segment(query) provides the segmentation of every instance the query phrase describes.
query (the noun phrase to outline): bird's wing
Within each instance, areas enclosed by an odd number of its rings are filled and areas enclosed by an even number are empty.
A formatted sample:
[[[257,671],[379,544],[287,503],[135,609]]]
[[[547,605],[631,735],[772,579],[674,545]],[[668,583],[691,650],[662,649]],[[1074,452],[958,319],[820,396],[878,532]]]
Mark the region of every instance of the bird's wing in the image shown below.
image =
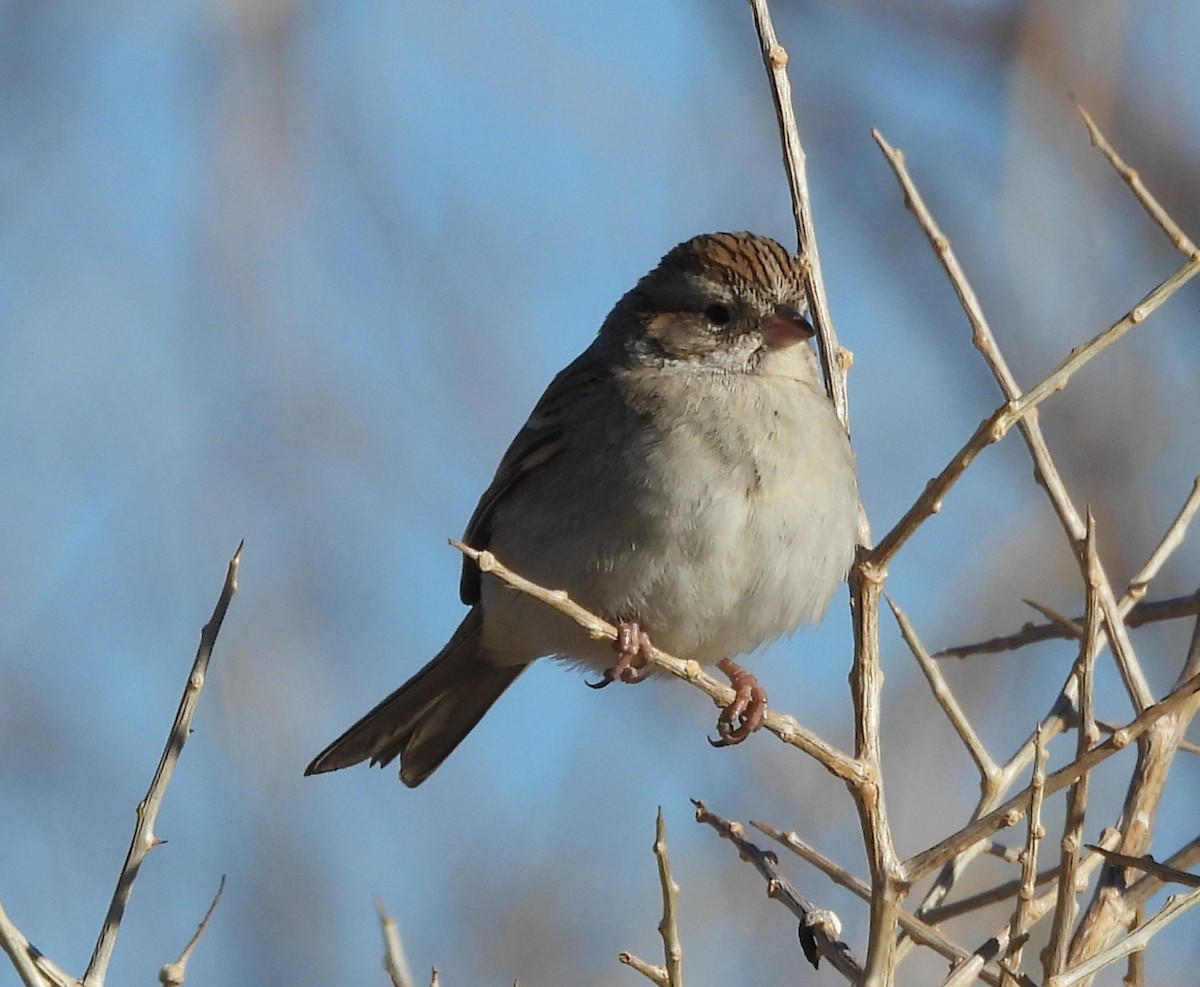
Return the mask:
[[[462,541],[480,551],[488,549],[491,538],[491,525],[496,506],[523,481],[567,446],[572,430],[579,425],[578,408],[591,404],[586,399],[587,391],[600,387],[610,374],[594,353],[594,347],[590,347],[557,374],[539,400],[528,419],[503,455],[492,481],[481,497],[467,525]],[[481,574],[475,562],[464,556],[459,597],[468,605],[479,603]]]

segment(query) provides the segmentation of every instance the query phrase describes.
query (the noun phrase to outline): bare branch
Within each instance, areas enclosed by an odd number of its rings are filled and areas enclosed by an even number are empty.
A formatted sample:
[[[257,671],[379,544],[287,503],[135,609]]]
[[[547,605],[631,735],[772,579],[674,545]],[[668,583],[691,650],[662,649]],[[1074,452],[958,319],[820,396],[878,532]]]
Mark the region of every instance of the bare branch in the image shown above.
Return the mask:
[[[380,922],[384,943],[384,955],[382,966],[394,987],[413,987],[415,982],[408,964],[397,922],[387,911],[383,901],[377,898],[375,903]]]
[[[1072,671],[1057,695],[1050,709],[1023,743],[994,776],[985,778],[982,792],[971,819],[979,820],[998,807],[1006,794],[1016,784],[1024,770],[1035,758],[1038,733],[1047,742],[1067,729],[1074,720],[1074,705],[1077,700],[1077,675]],[[946,899],[959,878],[977,855],[988,850],[991,841],[984,840],[965,848],[946,861],[941,872],[927,893],[918,911],[919,916],[926,916]]]
[[[844,942],[837,939],[841,931],[841,924],[834,913],[819,908],[799,894],[781,871],[775,854],[763,850],[747,839],[741,823],[727,820],[708,809],[703,801],[693,799],[698,823],[709,825],[723,838],[727,839],[737,847],[740,857],[753,865],[767,882],[769,897],[782,903],[800,922],[800,935],[806,956],[815,968],[821,957],[826,957],[835,968],[854,984],[862,983],[863,969]]]
[[[828,390],[839,418],[849,432],[848,394],[846,383],[846,371],[851,362],[849,353],[839,346],[823,282],[805,166],[806,157],[800,139],[794,113],[790,82],[786,70],[788,55],[778,40],[766,0],[749,0],[774,103],[796,227],[799,253],[805,260],[805,286],[822,360]]]
[[[649,979],[659,987],[669,987],[666,968],[652,964],[641,959],[634,954],[626,952],[621,952],[618,957],[618,961],[622,964],[629,966]]]
[[[1045,833],[1041,820],[1041,812],[1045,791],[1045,769],[1048,753],[1040,726],[1035,734],[1035,755],[1030,789],[1031,797],[1026,843],[1021,857],[1021,881],[1016,903],[1010,922],[1009,950],[1006,958],[1011,966],[1011,972],[1006,968],[1005,982],[1017,981],[1022,957],[1023,947],[1033,920],[1032,908],[1036,893],[1037,859],[1041,840]]]
[[[1111,864],[1125,868],[1141,870],[1157,877],[1167,883],[1178,883],[1188,887],[1200,888],[1200,876],[1158,862],[1149,854],[1137,857],[1100,847],[1088,846],[1093,850],[1102,854]]]
[[[1089,776],[1085,774],[1071,786],[1068,794],[1066,819],[1060,847],[1060,867],[1056,905],[1049,944],[1044,952],[1044,972],[1047,978],[1065,969],[1070,936],[1078,913],[1076,876],[1089,789]],[[1094,669],[1102,638],[1102,613],[1097,588],[1099,584],[1095,523],[1089,510],[1088,518],[1087,549],[1089,580],[1082,643],[1077,664],[1077,678],[1079,690],[1076,758],[1081,757],[1100,739],[1094,713]]]
[[[1116,849],[1125,855],[1140,856],[1148,850],[1170,770],[1179,742],[1196,711],[1199,697],[1192,695],[1183,700],[1170,712],[1156,719],[1138,739],[1138,756],[1128,786],[1120,820],[1121,841]],[[1127,893],[1131,882],[1123,868],[1109,868],[1104,873],[1073,937],[1068,954],[1067,969],[1075,967],[1104,950],[1133,920],[1136,906]],[[1194,668],[1194,655],[1190,655],[1183,665],[1184,671]],[[1186,682],[1194,682],[1200,675],[1194,675]]]
[[[668,987],[683,987],[682,960],[682,947],[677,924],[677,904],[679,887],[674,881],[671,873],[667,847],[665,819],[660,805],[656,821],[656,836],[653,848],[657,861],[663,900],[663,915],[659,925],[659,932],[663,939]]]
[[[83,980],[85,987],[102,987],[119,928],[141,864],[149,850],[161,842],[152,830],[176,764],[190,733],[191,723],[202,691],[211,654],[229,605],[238,588],[237,578],[244,546],[239,545],[229,564],[224,585],[211,618],[202,630],[200,644],[159,764],[146,795],[138,806],[135,830],[104,923]]]
[[[1086,528],[1070,498],[1047,447],[1036,414],[1029,413],[1029,408],[1066,386],[1072,375],[1091,359],[1137,325],[1200,270],[1200,256],[1195,257],[1145,297],[1129,314],[1083,346],[1076,348],[1048,377],[1023,395],[998,347],[978,300],[945,235],[925,205],[904,164],[903,157],[876,132],[876,137],[904,190],[906,200],[946,270],[971,325],[973,343],[980,352],[1009,403],[1013,419],[1022,434],[1035,466],[1035,475],[1048,496],[1082,570],[1085,566],[1082,548]],[[1152,694],[1119,613],[1111,586],[1101,567],[1100,597],[1114,658],[1135,709],[1143,710],[1152,702]],[[997,427],[1008,427],[1002,420]]]
[[[1065,626],[1056,622],[1043,624],[1028,623],[1018,632],[976,643],[955,646],[937,651],[933,654],[933,658],[966,658],[984,654],[992,654],[1021,648],[1030,644],[1059,639],[1070,639],[1075,635]],[[1196,596],[1189,595],[1140,603],[1130,607],[1125,623],[1128,628],[1136,628],[1151,623],[1196,615],[1198,611]],[[1081,615],[1070,620],[1080,625],[1085,617]]]
[[[6,952],[25,987],[78,987],[78,981],[47,958],[17,928],[0,904],[0,947]]]
[[[941,707],[967,749],[982,777],[986,780],[996,776],[999,769],[955,698],[937,664],[922,645],[904,612],[889,598],[888,603],[899,625],[902,635],[916,659],[930,686],[935,699]]]
[[[1119,176],[1126,182],[1134,196],[1175,247],[1187,257],[1193,258],[1200,254],[1196,246],[1149,191],[1141,180],[1139,173],[1127,164],[1111,145],[1087,110],[1077,102],[1076,107],[1087,127],[1092,144],[1102,152]]]
[[[967,987],[981,977],[988,961],[1007,952],[1010,944],[1011,921],[1006,921],[1004,925],[995,935],[984,942],[967,961],[959,964],[944,981],[943,987]],[[1030,926],[1040,920],[1056,904],[1058,890],[1052,889],[1038,896],[1032,903],[1028,913]],[[1091,853],[1081,863],[1077,873],[1079,880],[1086,881],[1094,870],[1102,863],[1104,858],[1097,853]],[[1120,837],[1115,830],[1107,830],[1102,837],[1102,842],[1115,844]],[[1008,969],[1009,976],[1017,976],[1016,972]],[[1027,978],[1019,977],[1021,983],[1027,982]]]

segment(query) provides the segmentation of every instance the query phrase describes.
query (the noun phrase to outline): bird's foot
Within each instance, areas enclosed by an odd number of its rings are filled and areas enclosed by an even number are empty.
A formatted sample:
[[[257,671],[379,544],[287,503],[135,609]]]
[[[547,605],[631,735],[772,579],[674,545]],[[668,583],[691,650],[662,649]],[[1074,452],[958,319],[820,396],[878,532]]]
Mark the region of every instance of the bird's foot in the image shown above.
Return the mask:
[[[650,657],[653,647],[648,635],[636,621],[622,621],[617,626],[617,636],[614,647],[617,653],[617,659],[613,666],[605,670],[600,681],[585,683],[590,687],[596,689],[602,688],[617,680],[631,684],[635,684],[644,681],[650,674]]]
[[[720,739],[709,741],[715,747],[733,746],[741,742],[763,725],[767,708],[767,694],[753,674],[730,659],[725,657],[717,666],[728,676],[735,693],[733,700],[723,709],[718,719],[717,728]]]

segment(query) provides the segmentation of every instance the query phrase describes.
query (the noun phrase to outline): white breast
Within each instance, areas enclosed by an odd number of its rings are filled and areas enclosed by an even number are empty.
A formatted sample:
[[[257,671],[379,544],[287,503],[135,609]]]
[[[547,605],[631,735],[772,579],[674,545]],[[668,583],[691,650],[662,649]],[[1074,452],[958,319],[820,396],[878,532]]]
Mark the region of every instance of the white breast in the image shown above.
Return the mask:
[[[703,375],[664,374],[649,384],[673,415],[622,413],[598,415],[571,437],[570,447],[545,465],[545,476],[530,477],[496,516],[492,548],[500,559],[541,584],[560,589],[609,620],[638,619],[657,645],[670,653],[708,663],[737,655],[821,618],[853,558],[858,506],[853,453],[824,393],[792,377],[741,374]],[[483,601],[488,640],[514,657],[558,653],[600,668],[611,665],[612,652],[542,606],[485,580]]]

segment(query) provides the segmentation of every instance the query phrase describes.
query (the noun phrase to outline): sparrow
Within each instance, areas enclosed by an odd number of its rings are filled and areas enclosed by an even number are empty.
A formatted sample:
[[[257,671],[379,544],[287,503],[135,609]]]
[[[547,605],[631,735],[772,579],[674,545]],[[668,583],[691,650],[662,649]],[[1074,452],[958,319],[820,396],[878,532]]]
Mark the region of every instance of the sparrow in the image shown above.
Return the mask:
[[[312,760],[306,775],[340,769],[365,760],[383,766],[400,757],[400,780],[412,788],[422,783],[452,752],[512,683],[537,658],[553,655],[601,674],[593,686],[642,681],[653,673],[652,648],[717,666],[729,676],[736,697],[719,715],[717,746],[738,743],[762,724],[768,697],[755,677],[732,659],[821,619],[854,558],[859,509],[855,456],[823,386],[805,310],[801,263],[774,240],[746,232],[703,234],[676,246],[617,303],[588,348],[554,378],[503,456],[461,539],[543,587],[565,590],[574,601],[618,626],[617,644],[593,640],[569,618],[511,589],[464,557],[459,596],[471,608],[440,653]]]

